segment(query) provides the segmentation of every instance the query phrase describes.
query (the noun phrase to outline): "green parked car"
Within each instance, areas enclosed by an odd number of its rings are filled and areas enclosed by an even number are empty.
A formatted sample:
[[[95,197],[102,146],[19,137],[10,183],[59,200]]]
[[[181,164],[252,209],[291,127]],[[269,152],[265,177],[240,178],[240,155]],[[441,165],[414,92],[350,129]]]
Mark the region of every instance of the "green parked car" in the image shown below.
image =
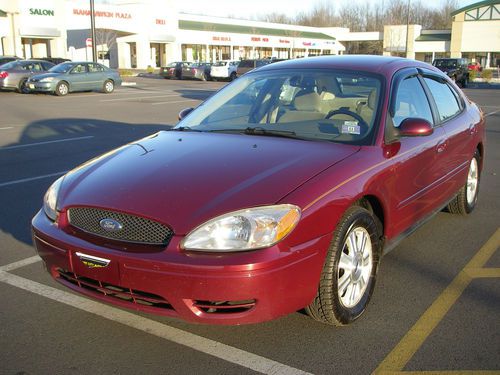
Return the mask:
[[[59,96],[64,96],[70,92],[83,91],[90,91],[97,90],[106,93],[112,93],[116,85],[121,85],[122,80],[118,72],[98,63],[88,62],[64,62],[53,67],[46,73],[32,76],[28,81],[26,86],[32,92],[49,92]]]

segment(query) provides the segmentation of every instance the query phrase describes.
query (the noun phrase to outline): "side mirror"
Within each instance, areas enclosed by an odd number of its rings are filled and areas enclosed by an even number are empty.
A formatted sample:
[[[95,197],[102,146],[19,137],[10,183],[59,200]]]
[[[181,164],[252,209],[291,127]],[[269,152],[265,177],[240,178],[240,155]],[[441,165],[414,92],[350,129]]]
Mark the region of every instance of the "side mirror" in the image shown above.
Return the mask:
[[[433,132],[433,128],[431,124],[427,120],[419,118],[407,118],[400,124],[399,129],[399,136],[404,137],[427,136],[431,135]]]
[[[186,108],[180,111],[178,115],[178,119],[179,121],[186,117],[188,114],[192,112],[194,108],[190,107],[192,108]]]

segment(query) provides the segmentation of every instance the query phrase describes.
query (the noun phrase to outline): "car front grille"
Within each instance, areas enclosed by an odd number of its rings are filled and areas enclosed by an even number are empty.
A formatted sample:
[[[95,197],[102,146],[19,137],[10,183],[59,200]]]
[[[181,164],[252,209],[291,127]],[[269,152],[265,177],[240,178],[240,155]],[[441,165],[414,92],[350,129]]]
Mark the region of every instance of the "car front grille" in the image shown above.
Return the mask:
[[[76,228],[88,233],[105,238],[121,241],[142,244],[167,246],[174,233],[170,228],[160,223],[151,220],[136,216],[113,211],[87,207],[75,207],[68,210],[68,219],[70,224]],[[113,231],[105,230],[100,223],[107,219],[111,219],[121,224],[121,229]]]
[[[172,306],[162,297],[158,295],[129,288],[119,286],[103,282],[90,278],[81,276],[63,269],[57,269],[59,281],[60,279],[64,283],[69,283],[81,289],[92,292],[96,294],[105,296],[132,304],[161,309],[173,310]]]

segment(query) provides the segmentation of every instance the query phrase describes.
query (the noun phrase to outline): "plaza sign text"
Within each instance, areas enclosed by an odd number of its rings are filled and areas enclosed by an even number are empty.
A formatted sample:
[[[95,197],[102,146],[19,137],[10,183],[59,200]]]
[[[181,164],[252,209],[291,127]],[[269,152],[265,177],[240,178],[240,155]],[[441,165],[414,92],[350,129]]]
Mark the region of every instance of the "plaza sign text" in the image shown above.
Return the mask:
[[[95,17],[120,18],[118,19],[131,19],[132,15],[129,13],[116,12],[104,11],[95,11],[94,13]],[[74,15],[78,15],[89,16],[90,14],[90,10],[86,9],[73,9],[73,13]]]

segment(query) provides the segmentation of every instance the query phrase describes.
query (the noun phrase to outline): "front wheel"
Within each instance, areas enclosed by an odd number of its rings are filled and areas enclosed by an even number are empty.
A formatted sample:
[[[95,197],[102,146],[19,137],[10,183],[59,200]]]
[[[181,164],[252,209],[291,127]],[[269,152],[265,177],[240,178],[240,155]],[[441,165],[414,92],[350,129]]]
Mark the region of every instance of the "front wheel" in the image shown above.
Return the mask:
[[[479,167],[480,163],[480,156],[478,151],[476,150],[470,162],[467,176],[467,180],[458,193],[448,205],[448,211],[454,214],[466,215],[473,211],[476,205],[479,191],[480,179],[480,171]]]
[[[56,87],[55,94],[58,96],[63,96],[67,95],[69,91],[69,87],[67,83],[65,82],[59,82]]]
[[[232,72],[229,78],[231,82],[232,81],[234,80],[238,77],[237,76],[235,72]]]
[[[106,80],[103,85],[103,92],[107,94],[112,93],[114,90],[114,82],[110,80]]]
[[[27,84],[27,78],[23,79],[19,82],[18,91],[18,92],[22,94],[26,94],[30,92],[30,91]]]
[[[334,233],[323,269],[316,297],[310,305],[306,307],[306,312],[314,319],[327,324],[336,325],[343,325],[351,323],[358,319],[365,310],[373,292],[381,249],[380,235],[376,218],[366,209],[358,206],[354,206],[347,210]]]
[[[467,76],[464,76],[463,80],[462,78],[461,87],[463,88],[467,88],[469,79],[468,78]]]

